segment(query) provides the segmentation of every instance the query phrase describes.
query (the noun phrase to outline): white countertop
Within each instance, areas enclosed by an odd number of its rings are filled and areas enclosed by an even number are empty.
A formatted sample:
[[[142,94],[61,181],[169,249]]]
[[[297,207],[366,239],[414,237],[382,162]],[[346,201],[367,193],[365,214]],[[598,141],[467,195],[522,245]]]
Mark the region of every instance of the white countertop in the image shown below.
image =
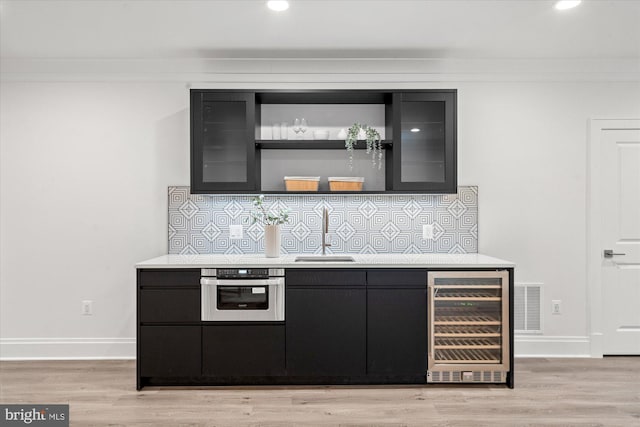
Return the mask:
[[[240,268],[250,266],[254,268],[512,268],[516,266],[512,262],[480,254],[339,254],[352,256],[356,262],[294,262],[296,256],[309,254],[283,255],[278,258],[267,258],[262,254],[234,255],[220,255],[208,254],[206,255],[165,255],[137,263],[135,268]]]

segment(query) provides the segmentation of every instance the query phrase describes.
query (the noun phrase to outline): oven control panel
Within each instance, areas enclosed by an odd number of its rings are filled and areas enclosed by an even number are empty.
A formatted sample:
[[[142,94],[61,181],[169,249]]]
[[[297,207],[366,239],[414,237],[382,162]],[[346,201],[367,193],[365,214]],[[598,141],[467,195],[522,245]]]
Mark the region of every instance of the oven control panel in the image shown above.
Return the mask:
[[[247,269],[217,269],[217,278],[220,279],[269,279],[269,269],[253,269],[249,268]]]

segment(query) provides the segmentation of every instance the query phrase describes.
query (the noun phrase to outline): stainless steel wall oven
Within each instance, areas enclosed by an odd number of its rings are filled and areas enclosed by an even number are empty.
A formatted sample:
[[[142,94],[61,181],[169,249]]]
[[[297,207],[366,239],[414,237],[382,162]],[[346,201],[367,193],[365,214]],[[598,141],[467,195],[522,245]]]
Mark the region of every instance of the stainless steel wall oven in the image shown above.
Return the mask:
[[[202,306],[201,321],[284,321],[284,269],[226,268],[224,269],[201,269],[201,302]]]

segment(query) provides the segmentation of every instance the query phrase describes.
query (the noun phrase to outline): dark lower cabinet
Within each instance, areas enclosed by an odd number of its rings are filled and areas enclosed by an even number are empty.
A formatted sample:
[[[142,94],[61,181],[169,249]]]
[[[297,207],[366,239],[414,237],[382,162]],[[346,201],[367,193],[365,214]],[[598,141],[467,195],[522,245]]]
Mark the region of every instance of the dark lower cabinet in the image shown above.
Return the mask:
[[[366,376],[366,289],[322,288],[293,289],[288,287],[286,293],[286,354],[287,374],[291,376],[314,376],[319,377]]]
[[[195,377],[201,375],[201,326],[142,326],[140,329],[139,344],[141,350],[139,354],[140,376],[145,377]]]
[[[203,325],[202,340],[202,372],[204,376],[280,376],[285,374],[285,324],[274,325],[270,324],[258,325],[236,325]]]
[[[137,388],[152,384],[167,384],[174,381],[187,383],[201,375],[201,351],[200,300],[200,269],[138,269],[137,277]]]
[[[426,384],[428,344],[427,333],[427,269],[290,268],[285,271],[285,322],[200,322],[200,289],[197,283],[200,271],[195,269],[180,271],[138,270],[138,334],[137,389],[150,385],[279,384]],[[513,292],[510,292],[509,315],[513,315]],[[510,290],[513,286],[513,270],[509,270]],[[513,387],[513,377],[510,371],[508,385]]]
[[[181,322],[200,322],[200,310],[201,292],[199,288],[143,288],[140,292],[140,308],[139,319],[141,323],[150,322],[162,322],[166,323]]]
[[[138,270],[138,285],[142,286],[161,287],[175,287],[179,288],[184,287],[199,287],[200,283],[200,269],[181,269],[146,269]]]
[[[408,375],[425,376],[427,368],[427,294],[425,289],[367,289],[367,374],[374,375]]]

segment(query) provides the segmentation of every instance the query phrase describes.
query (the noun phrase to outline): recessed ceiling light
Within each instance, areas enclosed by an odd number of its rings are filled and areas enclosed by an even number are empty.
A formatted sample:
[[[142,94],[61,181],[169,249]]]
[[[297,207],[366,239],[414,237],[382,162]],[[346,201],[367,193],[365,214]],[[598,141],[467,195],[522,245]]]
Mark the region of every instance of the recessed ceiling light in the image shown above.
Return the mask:
[[[565,10],[569,9],[574,8],[580,4],[582,0],[560,0],[555,3],[554,7],[558,10]]]
[[[413,128],[411,129],[410,130],[410,131],[415,133],[420,132],[420,129],[418,128]]]
[[[277,11],[284,11],[288,9],[289,7],[289,3],[288,1],[270,0],[272,1],[267,1],[267,7],[272,10]]]

